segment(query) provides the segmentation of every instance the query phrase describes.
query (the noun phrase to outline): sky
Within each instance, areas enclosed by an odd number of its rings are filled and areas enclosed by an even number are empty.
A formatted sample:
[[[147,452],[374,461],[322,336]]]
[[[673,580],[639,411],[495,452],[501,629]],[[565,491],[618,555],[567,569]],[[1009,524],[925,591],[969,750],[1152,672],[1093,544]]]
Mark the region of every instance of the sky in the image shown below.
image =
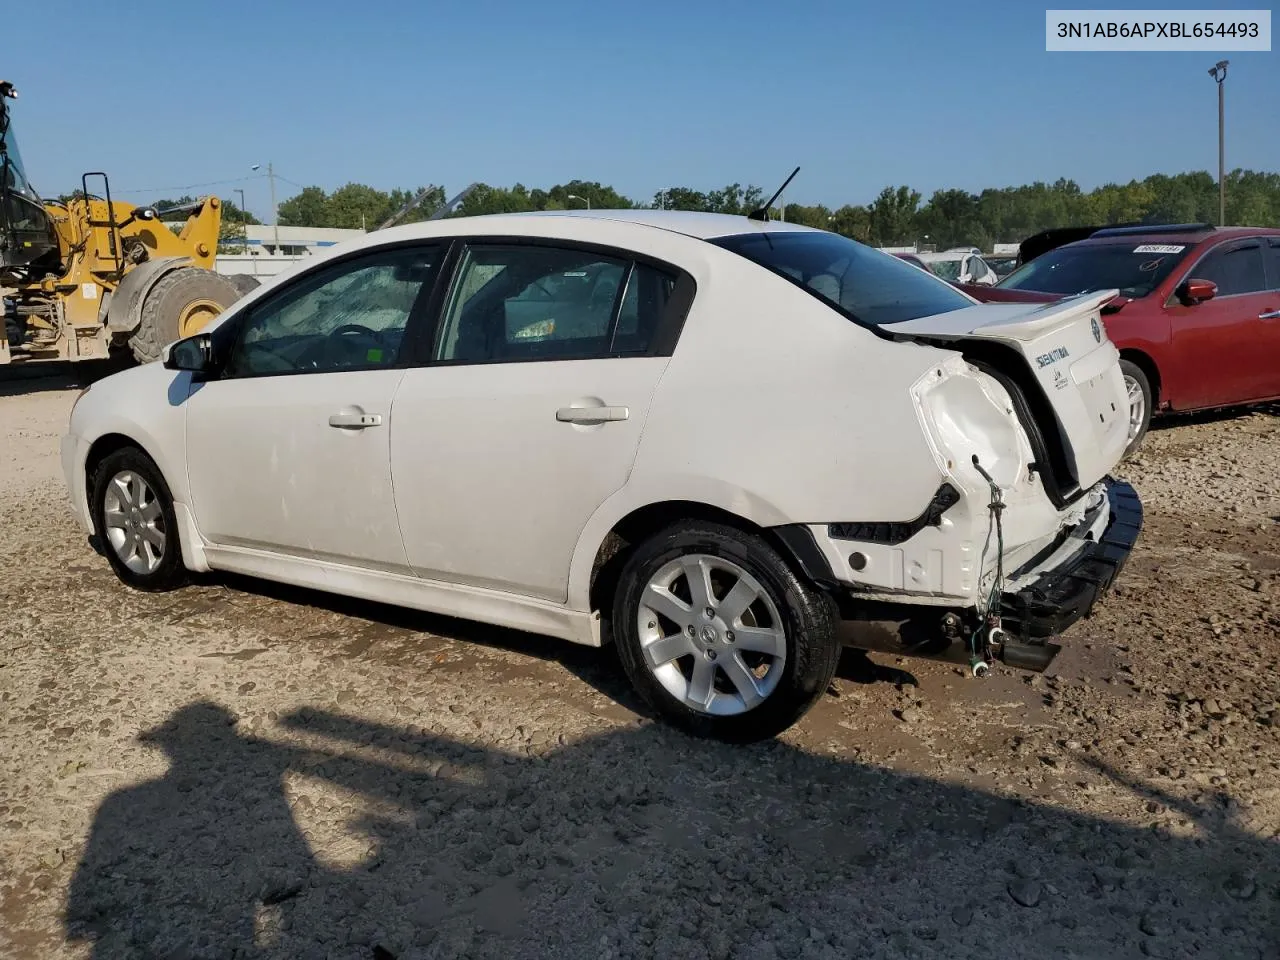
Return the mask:
[[[1280,170],[1280,53],[1046,53],[1044,7],[1024,2],[700,2],[696,0],[495,2],[410,0],[216,0],[210,3],[134,0],[85,19],[83,0],[43,0],[7,14],[1,75],[19,87],[13,122],[31,181],[47,196],[72,190],[84,170],[108,170],[114,195],[136,203],[208,191],[240,202],[269,223],[268,161],[276,170],[278,201],[313,183],[330,190],[352,180],[384,189],[442,184],[450,196],[472,181],[544,187],[574,179],[597,180],[643,202],[667,185],[709,190],[736,182],[774,190],[797,164],[802,168],[784,200],[809,204],[868,203],[886,185],[907,184],[922,193],[1074,178],[1084,189],[1159,173],[1217,169],[1217,92],[1208,67],[1227,57],[1227,166]],[[1197,9],[1249,7],[1200,1]]]

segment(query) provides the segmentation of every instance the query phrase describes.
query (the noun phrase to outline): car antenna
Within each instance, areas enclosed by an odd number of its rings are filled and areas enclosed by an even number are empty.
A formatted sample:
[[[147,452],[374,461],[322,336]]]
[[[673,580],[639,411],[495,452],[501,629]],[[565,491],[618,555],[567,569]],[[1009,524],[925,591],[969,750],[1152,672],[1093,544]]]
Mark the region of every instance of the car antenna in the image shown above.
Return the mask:
[[[752,211],[747,215],[748,219],[756,220],[766,222],[769,220],[768,212],[773,203],[778,199],[786,188],[798,173],[800,169],[798,165],[775,193],[763,206]]]

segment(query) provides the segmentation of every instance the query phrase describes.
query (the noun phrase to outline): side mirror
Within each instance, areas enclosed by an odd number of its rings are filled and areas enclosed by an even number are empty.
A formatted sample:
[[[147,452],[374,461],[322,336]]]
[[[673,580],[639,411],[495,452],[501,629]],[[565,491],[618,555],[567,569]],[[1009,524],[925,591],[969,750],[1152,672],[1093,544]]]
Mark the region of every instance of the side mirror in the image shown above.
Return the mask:
[[[167,369],[200,373],[210,370],[213,364],[213,348],[211,335],[207,333],[200,333],[172,344],[167,350],[163,363]]]
[[[1190,278],[1180,283],[1174,294],[1185,306],[1192,306],[1211,299],[1217,295],[1217,285],[1212,281]]]

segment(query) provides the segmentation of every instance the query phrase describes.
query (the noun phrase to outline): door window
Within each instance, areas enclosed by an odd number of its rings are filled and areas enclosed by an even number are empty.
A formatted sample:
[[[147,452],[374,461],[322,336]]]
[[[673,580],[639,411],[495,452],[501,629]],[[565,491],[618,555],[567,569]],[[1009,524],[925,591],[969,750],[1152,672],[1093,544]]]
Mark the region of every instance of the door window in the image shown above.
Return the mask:
[[[674,278],[649,266],[584,250],[536,245],[475,245],[468,248],[462,260],[435,354],[438,360],[478,363],[511,360],[556,360],[643,354],[651,348],[658,323],[674,287]]]
[[[226,368],[226,376],[237,377],[388,367],[401,360],[402,342],[415,305],[428,295],[441,259],[440,249],[429,245],[379,250],[347,260],[303,278],[251,310],[242,327]]]
[[[1259,292],[1266,289],[1262,248],[1260,242],[1254,241],[1249,243],[1214,252],[1191,271],[1193,278],[1213,281],[1217,286],[1219,297]]]
[[[1269,243],[1268,251],[1269,257],[1267,266],[1268,274],[1268,289],[1273,290],[1280,290],[1280,238],[1272,238]]]

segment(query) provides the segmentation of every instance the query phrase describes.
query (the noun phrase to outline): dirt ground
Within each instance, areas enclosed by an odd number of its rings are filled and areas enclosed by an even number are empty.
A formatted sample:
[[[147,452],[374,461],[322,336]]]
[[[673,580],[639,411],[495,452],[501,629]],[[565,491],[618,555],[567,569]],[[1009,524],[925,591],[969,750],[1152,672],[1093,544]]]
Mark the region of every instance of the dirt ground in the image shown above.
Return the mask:
[[[1147,529],[1118,589],[1093,618],[1074,627],[1048,676],[998,671],[981,682],[948,665],[847,654],[834,692],[779,742],[743,748],[693,741],[654,723],[637,708],[610,654],[521,634],[241,580],[211,580],[166,596],[128,591],[91,550],[68,514],[56,447],[75,393],[55,382],[0,383],[0,956],[8,957],[287,958],[803,958],[1280,957],[1280,421],[1275,410],[1177,423],[1151,432],[1141,457],[1124,468],[1146,501]]]

